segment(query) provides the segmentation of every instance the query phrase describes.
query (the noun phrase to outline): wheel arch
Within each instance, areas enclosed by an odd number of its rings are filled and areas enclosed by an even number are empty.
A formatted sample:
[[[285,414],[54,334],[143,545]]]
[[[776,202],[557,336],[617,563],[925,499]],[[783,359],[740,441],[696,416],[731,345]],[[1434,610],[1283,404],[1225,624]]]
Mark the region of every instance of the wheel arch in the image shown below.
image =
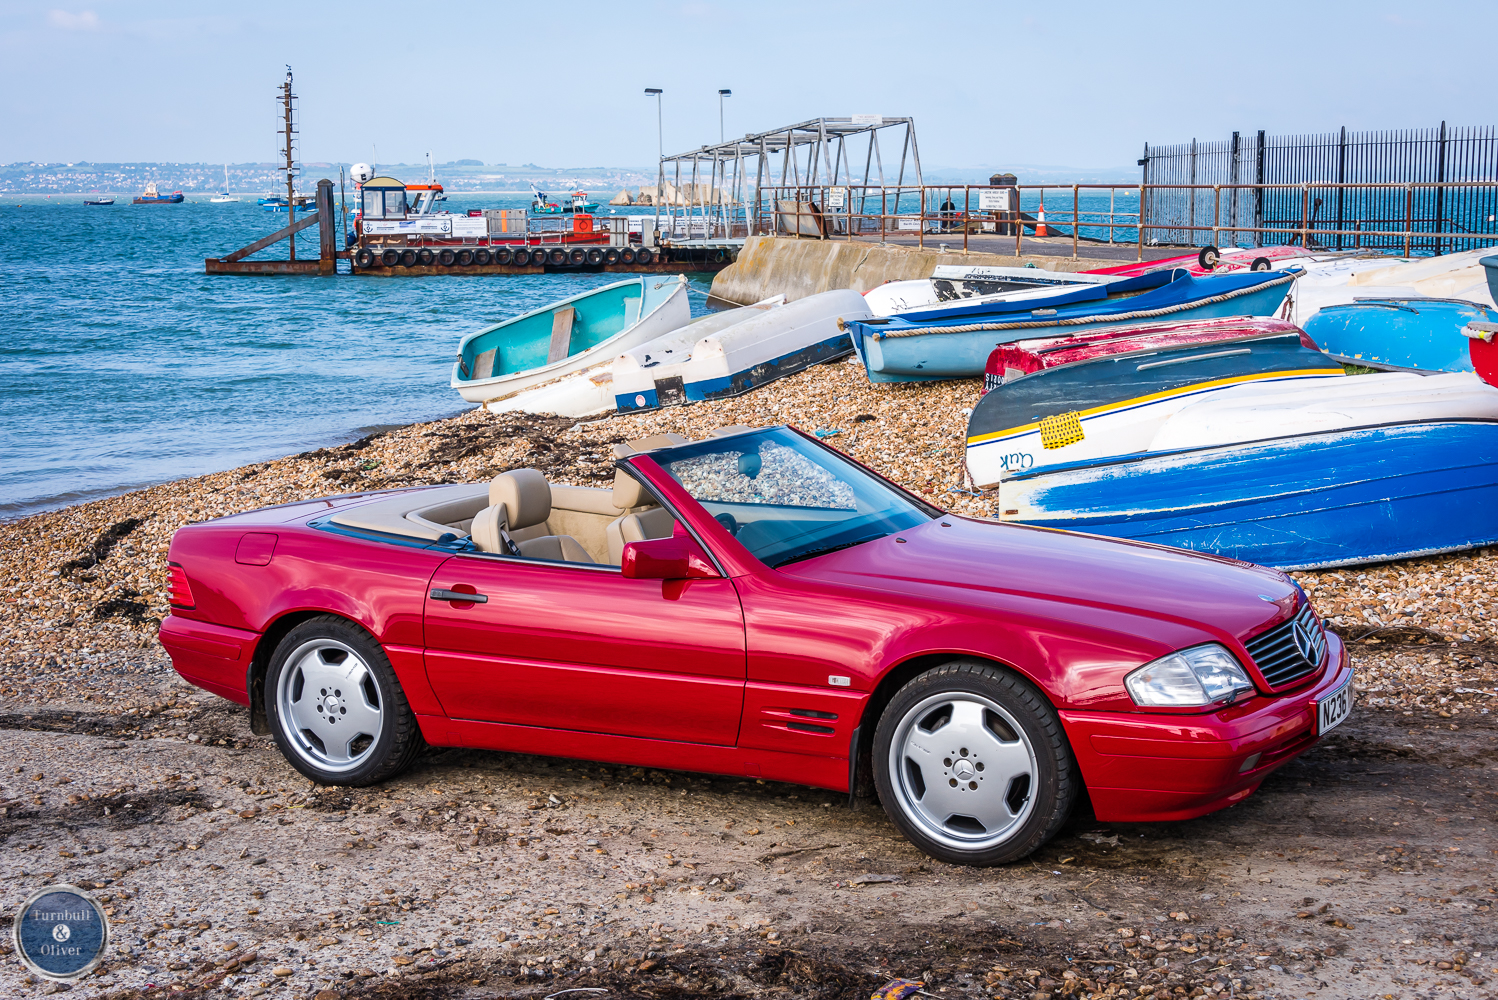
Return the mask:
[[[304,622],[321,617],[338,618],[364,631],[378,644],[377,639],[364,624],[353,618],[335,611],[312,609],[302,609],[285,612],[270,622],[257,643],[246,671],[246,691],[249,703],[251,733],[262,736],[272,735],[264,704],[264,685],[270,661],[281,642],[289,632]]]
[[[856,797],[871,797],[873,793],[872,751],[877,724],[885,709],[902,687],[927,670],[960,660],[977,661],[1011,672],[1031,686],[1045,702],[1055,709],[1055,703],[1036,679],[1015,665],[988,654],[950,650],[913,654],[886,669],[865,704],[850,749],[850,804]]]

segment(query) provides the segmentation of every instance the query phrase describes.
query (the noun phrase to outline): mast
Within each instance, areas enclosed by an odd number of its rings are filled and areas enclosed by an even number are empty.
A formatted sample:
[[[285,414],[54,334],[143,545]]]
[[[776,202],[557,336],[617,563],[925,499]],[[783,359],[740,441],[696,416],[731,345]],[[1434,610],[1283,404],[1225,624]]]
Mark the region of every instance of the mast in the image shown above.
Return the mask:
[[[295,96],[292,90],[293,76],[291,68],[288,64],[285,80],[279,88],[283,107],[283,128],[280,133],[284,138],[283,149],[285,164],[281,169],[285,171],[286,177],[288,220],[288,225],[295,223],[295,208],[294,199],[296,168],[294,157],[294,137],[296,133],[294,122],[294,106]],[[290,259],[296,261],[295,233],[290,234]]]

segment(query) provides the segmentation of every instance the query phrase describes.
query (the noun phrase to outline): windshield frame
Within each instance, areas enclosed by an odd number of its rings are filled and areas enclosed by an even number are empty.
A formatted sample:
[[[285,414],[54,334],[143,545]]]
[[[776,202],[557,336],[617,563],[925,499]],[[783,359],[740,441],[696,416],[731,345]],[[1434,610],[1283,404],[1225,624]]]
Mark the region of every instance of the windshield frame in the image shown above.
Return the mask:
[[[725,445],[737,438],[780,431],[795,435],[798,446],[812,445],[824,452],[813,461],[824,462],[835,476],[841,475],[855,485],[859,474],[868,480],[868,484],[886,491],[892,500],[902,501],[926,520],[935,520],[946,515],[945,511],[813,436],[791,425],[772,425],[643,452],[620,459],[617,466],[630,467],[637,478],[650,480],[656,497],[693,530],[693,534],[708,548],[729,557],[728,561],[742,564],[745,571],[770,570],[829,553],[818,552],[814,557],[791,551],[763,558],[742,542],[711,513],[707,506],[715,501],[700,501],[670,471],[669,466],[680,453],[701,450],[703,445]],[[855,540],[854,546],[907,528],[903,527]],[[807,548],[818,548],[821,541],[830,541],[843,532],[837,531],[825,539],[816,539]],[[693,517],[680,509],[690,502]],[[833,548],[853,547],[834,542]]]

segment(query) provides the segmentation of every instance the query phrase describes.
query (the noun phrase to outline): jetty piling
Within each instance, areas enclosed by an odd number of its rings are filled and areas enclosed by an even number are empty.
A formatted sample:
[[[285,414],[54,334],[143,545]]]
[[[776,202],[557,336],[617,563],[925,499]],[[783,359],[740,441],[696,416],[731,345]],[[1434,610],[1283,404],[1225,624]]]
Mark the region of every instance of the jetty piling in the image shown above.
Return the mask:
[[[281,229],[222,258],[206,258],[205,271],[209,274],[270,275],[295,274],[328,275],[337,274],[337,260],[347,253],[337,251],[332,198],[332,181],[326,178],[318,181],[315,199],[315,211]],[[319,258],[310,260],[245,260],[251,255],[284,240],[292,240],[296,233],[315,225],[319,227]]]

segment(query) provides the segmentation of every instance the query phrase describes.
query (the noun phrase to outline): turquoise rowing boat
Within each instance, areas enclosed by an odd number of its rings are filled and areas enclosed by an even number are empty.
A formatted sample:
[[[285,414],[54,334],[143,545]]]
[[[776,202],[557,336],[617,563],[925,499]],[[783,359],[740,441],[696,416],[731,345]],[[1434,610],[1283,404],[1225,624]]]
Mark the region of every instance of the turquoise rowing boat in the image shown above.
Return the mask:
[[[687,324],[690,320],[686,276],[647,276],[607,285],[471,333],[461,340],[450,383],[468,402],[490,402],[600,363]]]

